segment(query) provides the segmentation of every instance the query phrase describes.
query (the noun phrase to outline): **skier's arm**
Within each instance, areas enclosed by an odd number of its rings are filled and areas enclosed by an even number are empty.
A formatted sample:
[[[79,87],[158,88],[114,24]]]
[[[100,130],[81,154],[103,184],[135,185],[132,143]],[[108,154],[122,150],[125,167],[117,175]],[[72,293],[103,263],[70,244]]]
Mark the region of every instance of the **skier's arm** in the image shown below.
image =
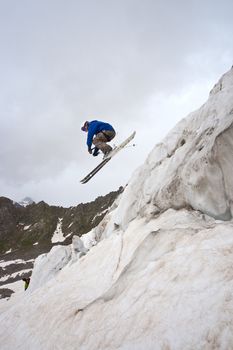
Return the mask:
[[[91,153],[91,147],[93,139],[95,132],[95,127],[94,127],[91,125],[88,130],[87,140],[87,144],[89,153]]]

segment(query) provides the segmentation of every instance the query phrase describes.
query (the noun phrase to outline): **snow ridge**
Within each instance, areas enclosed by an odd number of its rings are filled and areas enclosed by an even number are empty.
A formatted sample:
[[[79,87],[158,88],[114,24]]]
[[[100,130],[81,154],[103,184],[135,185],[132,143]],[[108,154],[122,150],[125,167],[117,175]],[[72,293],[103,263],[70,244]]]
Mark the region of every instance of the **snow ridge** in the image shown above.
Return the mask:
[[[138,216],[154,216],[172,207],[176,209],[187,208],[195,209],[221,220],[231,220],[233,213],[233,193],[231,175],[233,171],[233,102],[233,69],[223,76],[212,92],[208,101],[198,110],[192,113],[185,119],[179,122],[163,141],[154,148],[143,165],[135,173],[125,191],[117,215],[114,220],[125,229],[129,221]]]

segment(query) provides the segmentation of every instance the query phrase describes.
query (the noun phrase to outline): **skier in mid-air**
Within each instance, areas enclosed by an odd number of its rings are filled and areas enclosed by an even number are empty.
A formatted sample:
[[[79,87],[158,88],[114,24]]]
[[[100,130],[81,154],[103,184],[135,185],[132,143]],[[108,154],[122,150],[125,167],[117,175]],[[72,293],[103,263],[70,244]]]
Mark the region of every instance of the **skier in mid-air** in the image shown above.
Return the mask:
[[[105,158],[112,150],[111,146],[106,143],[109,142],[114,138],[116,134],[114,128],[109,124],[108,123],[96,120],[92,120],[94,121],[86,121],[82,124],[81,129],[83,131],[88,133],[87,136],[87,140],[88,152],[94,156],[98,156],[99,152],[100,149],[103,153]],[[92,144],[95,146],[93,150],[91,149]]]

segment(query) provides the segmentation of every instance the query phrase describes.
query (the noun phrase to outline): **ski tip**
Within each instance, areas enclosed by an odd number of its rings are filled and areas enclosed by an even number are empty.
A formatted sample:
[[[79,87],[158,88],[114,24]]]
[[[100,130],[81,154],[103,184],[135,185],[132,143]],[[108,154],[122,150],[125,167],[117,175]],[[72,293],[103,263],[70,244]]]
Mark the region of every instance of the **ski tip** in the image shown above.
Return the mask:
[[[134,131],[130,136],[129,138],[133,139],[135,137],[136,133],[136,131]]]

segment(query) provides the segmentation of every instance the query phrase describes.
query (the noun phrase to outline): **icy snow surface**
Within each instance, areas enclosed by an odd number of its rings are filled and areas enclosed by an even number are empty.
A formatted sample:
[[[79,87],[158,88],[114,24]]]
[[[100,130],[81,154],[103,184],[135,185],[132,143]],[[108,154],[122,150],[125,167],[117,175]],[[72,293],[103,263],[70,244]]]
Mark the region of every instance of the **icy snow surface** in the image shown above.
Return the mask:
[[[162,142],[153,149],[146,161],[133,175],[121,197],[114,204],[101,223],[82,240],[76,236],[70,246],[56,246],[48,253],[36,258],[30,286],[25,293],[16,294],[6,303],[0,305],[0,328],[1,350],[20,349],[46,350],[57,349],[101,350],[105,349],[138,350],[175,349],[179,350],[196,349],[233,349],[233,223],[232,218],[233,182],[232,178],[233,168],[233,69],[221,78],[212,91],[206,104],[178,124]]]
[[[62,242],[67,238],[65,237],[64,236],[62,230],[62,220],[63,220],[62,218],[58,218],[58,221],[57,226],[52,238],[51,237],[51,242],[53,243]]]

